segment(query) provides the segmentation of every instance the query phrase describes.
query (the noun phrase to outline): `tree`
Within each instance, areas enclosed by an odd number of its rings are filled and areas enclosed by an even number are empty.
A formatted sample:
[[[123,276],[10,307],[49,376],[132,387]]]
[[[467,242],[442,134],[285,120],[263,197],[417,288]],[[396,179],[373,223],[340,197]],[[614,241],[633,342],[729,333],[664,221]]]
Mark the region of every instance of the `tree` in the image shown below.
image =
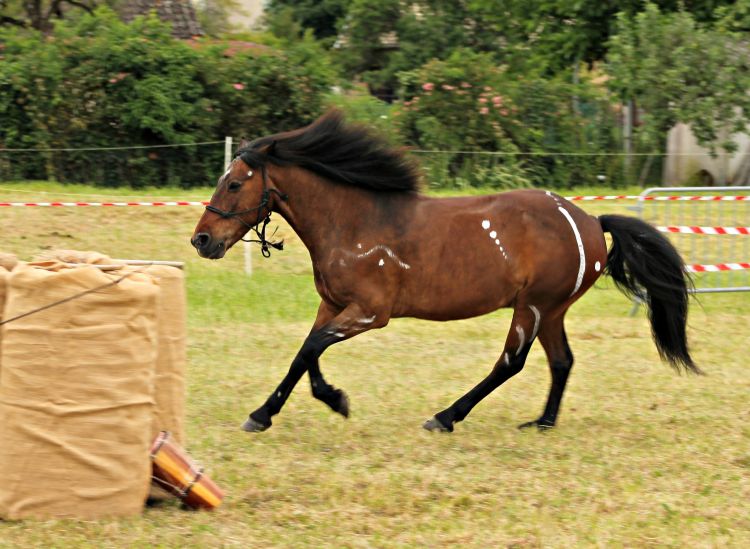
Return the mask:
[[[52,19],[63,19],[65,12],[70,9],[80,9],[92,14],[96,6],[101,3],[91,0],[36,0],[24,1],[0,0],[0,25],[10,25],[22,27],[29,27],[46,33],[52,29]]]
[[[302,31],[312,29],[314,36],[318,39],[334,38],[338,32],[338,21],[343,18],[353,0],[270,0],[267,4],[268,20],[282,19],[290,19],[297,23]],[[274,26],[272,21],[270,26]]]
[[[598,0],[510,0],[500,3],[490,0],[473,0],[470,5],[475,17],[484,21],[506,40],[505,60],[537,73],[557,73],[582,61],[590,65],[605,58],[609,40],[614,31],[618,12],[631,17],[642,11],[649,2],[645,0],[604,1]],[[655,0],[654,4],[664,12],[684,11],[691,14],[695,21],[709,23],[715,21],[717,6],[734,4],[736,0]]]
[[[648,3],[644,11],[632,17],[622,12],[617,18],[617,31],[610,43],[607,70],[611,76],[610,88],[624,100],[635,99],[643,112],[642,125],[635,129],[640,146],[648,152],[662,151],[667,132],[678,122],[689,123],[700,144],[732,149],[732,143],[726,138],[727,134],[745,130],[750,111],[750,50],[730,34],[698,25],[692,15],[685,11],[662,13],[656,5]]]

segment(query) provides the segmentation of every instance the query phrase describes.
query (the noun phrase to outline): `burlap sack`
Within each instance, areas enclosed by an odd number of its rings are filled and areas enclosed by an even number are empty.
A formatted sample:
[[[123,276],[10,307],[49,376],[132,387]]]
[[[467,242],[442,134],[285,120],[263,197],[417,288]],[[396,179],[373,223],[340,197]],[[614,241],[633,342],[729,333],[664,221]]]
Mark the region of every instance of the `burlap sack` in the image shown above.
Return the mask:
[[[101,287],[119,278],[122,274],[102,272],[93,266],[52,271],[21,264],[9,275],[5,320],[95,287],[99,290],[3,325],[2,330],[0,385],[0,469],[3,478],[0,493],[0,517],[7,519],[75,517],[81,519],[134,515],[140,512],[150,485],[151,467],[149,452],[152,430],[154,373],[157,343],[157,309],[159,288],[148,275],[135,274],[107,287]]]
[[[0,252],[0,267],[2,267],[9,271],[13,269],[16,265],[18,263],[18,259],[15,255],[3,252]]]
[[[163,430],[169,431],[174,439],[181,445],[185,445],[184,427],[185,423],[186,319],[186,298],[183,270],[174,267],[157,265],[145,267],[131,267],[127,269],[140,269],[154,279],[160,288],[160,296],[157,321],[158,329],[158,350],[157,354],[154,389],[155,408],[152,434],[154,439]],[[149,493],[150,500],[161,500],[174,497],[173,495],[152,484]]]
[[[158,347],[155,378],[155,414],[153,426],[153,439],[162,430],[170,431],[172,438],[181,445],[185,446],[185,400],[186,338],[186,296],[183,270],[174,267],[157,265],[146,267],[142,272],[153,277],[160,288],[160,296],[157,321],[158,327]]]
[[[0,265],[0,322],[3,318],[3,312],[6,299],[6,295],[7,281],[9,274],[8,270],[4,267]],[[2,356],[0,353],[0,373],[2,369]],[[0,347],[2,340],[2,332],[0,329]],[[0,414],[0,421],[2,421],[2,417]]]
[[[84,251],[61,249],[55,249],[42,252],[33,259],[34,262],[42,262],[51,260],[66,263],[89,264],[110,265],[116,263],[109,257],[96,251]]]

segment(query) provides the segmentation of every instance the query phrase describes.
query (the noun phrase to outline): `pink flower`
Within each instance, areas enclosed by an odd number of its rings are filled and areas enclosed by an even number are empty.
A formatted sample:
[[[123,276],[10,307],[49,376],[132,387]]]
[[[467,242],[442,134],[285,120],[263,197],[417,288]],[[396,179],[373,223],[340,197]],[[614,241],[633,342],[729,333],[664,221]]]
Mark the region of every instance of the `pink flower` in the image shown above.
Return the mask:
[[[467,82],[462,82],[461,85],[461,87],[467,89],[467,88],[471,88],[471,84],[470,84]]]
[[[509,113],[508,109],[507,109],[504,108],[500,110],[500,114],[503,116],[507,116]]]
[[[489,113],[489,109],[486,107],[482,107],[479,111],[479,113],[483,115],[487,115]]]
[[[447,91],[451,91],[456,89],[455,86],[450,85],[446,84],[442,84],[442,89]]]
[[[234,89],[239,90],[244,90],[244,85],[241,83],[234,83],[233,86]]]
[[[497,106],[501,106],[503,104],[503,100],[501,96],[494,96],[492,99],[493,104],[497,107]]]
[[[488,87],[490,86],[486,86],[482,89],[486,92],[488,92],[492,91],[492,88]]]
[[[484,104],[487,103],[487,99],[484,97],[480,97],[478,100],[478,101],[480,104]]]
[[[434,88],[434,84],[430,82],[429,82],[422,84],[422,89],[425,91],[432,91]]]

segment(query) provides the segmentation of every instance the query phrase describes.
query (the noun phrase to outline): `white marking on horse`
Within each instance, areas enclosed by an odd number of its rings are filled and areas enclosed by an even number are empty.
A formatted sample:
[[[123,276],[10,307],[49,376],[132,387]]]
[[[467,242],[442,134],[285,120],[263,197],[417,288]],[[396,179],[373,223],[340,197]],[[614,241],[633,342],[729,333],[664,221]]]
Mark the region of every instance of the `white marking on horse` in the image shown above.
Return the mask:
[[[499,248],[504,258],[507,260],[508,256],[505,250],[501,244],[497,231],[493,230],[488,233],[489,238],[494,240],[494,242]],[[489,220],[486,219],[482,221],[482,226],[485,230],[489,229],[491,224]]]
[[[277,398],[281,398],[282,394],[281,391],[278,391],[277,394]]]
[[[356,246],[357,249],[362,249],[362,245],[361,243],[357,243]]]
[[[534,305],[529,305],[529,307],[532,311],[534,315],[535,319],[534,326],[531,338],[531,340],[534,340],[537,334],[540,322],[541,315],[538,309]]]
[[[506,365],[509,365],[510,361],[508,353],[506,353],[508,352],[504,353],[504,361]]]
[[[380,244],[375,246],[366,252],[357,255],[356,257],[361,259],[369,256],[375,252],[379,250],[385,252],[388,257],[398,264],[401,268],[406,269],[410,269],[410,265],[404,262],[388,247],[384,245]],[[381,258],[378,265],[383,266],[384,260]]]
[[[516,330],[518,334],[520,342],[519,343],[518,349],[515,356],[519,355],[524,345],[525,341],[525,334],[523,329],[520,325],[516,325]]]
[[[384,266],[384,259],[381,258],[378,263],[379,266],[382,267]]]
[[[598,261],[597,260],[594,266],[596,272],[599,272],[601,268],[601,263]]]
[[[579,270],[574,288],[570,295],[574,295],[579,289],[582,283],[586,265],[585,252],[580,234],[576,224],[569,212],[564,207],[558,207],[558,210],[562,213],[569,223],[574,233],[579,252]]]
[[[364,324],[365,325],[373,323],[376,317],[376,315],[372,315],[374,316],[367,318],[363,318],[358,321],[360,324]]]

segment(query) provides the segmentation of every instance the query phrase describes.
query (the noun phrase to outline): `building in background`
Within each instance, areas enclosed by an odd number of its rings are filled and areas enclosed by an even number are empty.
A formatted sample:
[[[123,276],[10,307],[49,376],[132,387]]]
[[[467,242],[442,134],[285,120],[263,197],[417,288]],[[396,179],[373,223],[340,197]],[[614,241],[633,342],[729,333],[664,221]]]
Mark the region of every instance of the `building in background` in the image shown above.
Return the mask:
[[[688,124],[679,123],[669,131],[667,142],[667,153],[665,161],[663,183],[668,186],[699,185],[713,186],[732,185],[750,185],[750,134],[735,134],[730,137],[737,147],[735,153],[729,153],[717,148],[717,154],[712,156],[709,149],[699,145]]]
[[[136,0],[124,2],[120,10],[121,16],[126,22],[131,22],[136,16],[145,15],[154,10],[162,21],[171,23],[173,37],[181,39],[188,39],[202,36],[204,32],[197,18],[195,8],[189,0]]]
[[[249,30],[255,27],[259,24],[264,11],[264,0],[235,0],[240,9],[232,12],[229,18],[230,25],[238,30]]]

